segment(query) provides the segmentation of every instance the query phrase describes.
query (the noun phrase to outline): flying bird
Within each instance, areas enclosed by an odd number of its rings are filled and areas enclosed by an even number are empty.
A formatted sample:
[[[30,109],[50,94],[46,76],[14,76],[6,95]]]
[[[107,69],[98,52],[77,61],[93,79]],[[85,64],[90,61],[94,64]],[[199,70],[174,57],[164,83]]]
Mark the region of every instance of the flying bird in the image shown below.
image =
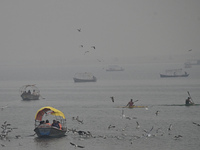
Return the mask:
[[[200,126],[200,124],[198,123],[193,122],[193,124],[198,125],[196,126]]]
[[[96,47],[95,46],[91,46],[91,48],[96,49]]]
[[[150,132],[152,131],[154,127],[152,125],[152,128],[148,131],[145,130],[145,129],[142,131],[146,132],[146,137],[150,137],[151,136]]]
[[[184,137],[182,135],[178,135],[173,137],[175,138],[173,139],[177,140],[182,137]]]
[[[114,103],[114,97],[112,97],[114,96],[110,97],[113,103]]]
[[[168,129],[168,131],[171,131],[172,127],[172,125],[171,123]]]
[[[7,145],[1,144],[2,147],[5,147]]]
[[[156,117],[160,111],[156,111],[155,115],[156,113]]]
[[[191,49],[187,51],[192,51],[192,49]]]
[[[84,146],[77,145],[71,142],[69,143],[75,147],[84,148]]]
[[[89,51],[85,51],[84,55],[87,53],[89,53]]]
[[[136,129],[139,129],[140,127],[139,123],[137,122],[139,121],[136,121],[137,125]]]
[[[81,32],[81,28],[77,29],[79,31],[77,32]]]
[[[114,125],[109,125],[108,129],[112,128],[116,128],[115,127]]]

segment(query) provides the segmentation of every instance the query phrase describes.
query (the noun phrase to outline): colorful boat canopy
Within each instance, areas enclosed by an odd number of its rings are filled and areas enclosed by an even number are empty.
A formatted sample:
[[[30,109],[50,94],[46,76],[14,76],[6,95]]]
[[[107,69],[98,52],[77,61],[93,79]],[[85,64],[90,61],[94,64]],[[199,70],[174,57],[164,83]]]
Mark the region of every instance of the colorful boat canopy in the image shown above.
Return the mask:
[[[45,113],[46,114],[50,114],[55,116],[59,116],[63,118],[64,120],[65,118],[65,116],[61,111],[49,106],[44,106],[46,107],[43,107],[37,111],[36,115],[35,116],[35,120],[41,121]]]

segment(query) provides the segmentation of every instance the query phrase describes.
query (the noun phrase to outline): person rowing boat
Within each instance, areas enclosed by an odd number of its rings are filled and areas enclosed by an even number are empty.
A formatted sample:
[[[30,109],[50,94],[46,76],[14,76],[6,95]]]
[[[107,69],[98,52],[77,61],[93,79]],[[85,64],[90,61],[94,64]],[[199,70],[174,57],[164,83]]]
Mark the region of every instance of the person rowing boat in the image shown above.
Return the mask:
[[[189,96],[185,101],[185,105],[193,105],[194,104]]]
[[[185,100],[185,105],[188,105],[186,106],[190,105],[194,105],[195,104],[188,90],[187,92],[189,97]]]
[[[138,101],[139,100],[137,100],[133,102],[133,99],[131,99],[126,106],[127,107],[131,107],[135,106],[134,103]]]

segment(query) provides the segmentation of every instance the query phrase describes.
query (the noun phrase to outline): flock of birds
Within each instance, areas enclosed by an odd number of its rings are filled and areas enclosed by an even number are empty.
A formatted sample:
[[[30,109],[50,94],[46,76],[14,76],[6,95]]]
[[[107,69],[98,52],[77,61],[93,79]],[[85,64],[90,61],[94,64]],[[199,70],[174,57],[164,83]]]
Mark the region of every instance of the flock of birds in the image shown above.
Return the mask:
[[[111,130],[121,131],[120,134],[121,135],[94,135],[89,131],[84,131],[80,130],[78,131],[75,129],[68,129],[68,133],[71,132],[74,134],[78,134],[80,139],[78,140],[84,140],[81,138],[101,138],[105,139],[110,138],[115,138],[119,140],[121,140],[129,138],[130,143],[133,144],[133,140],[145,138],[155,137],[167,135],[171,135],[172,136],[174,140],[179,140],[184,137],[180,134],[172,134],[173,126],[172,124],[169,124],[168,128],[164,129],[164,127],[161,127],[157,128],[153,126],[149,129],[142,129],[140,124],[136,117],[131,117],[126,115],[124,109],[122,109],[121,118],[124,119],[130,120],[134,119],[137,121],[135,121],[136,123],[135,130],[139,131],[140,135],[131,135],[123,131],[127,131],[128,133],[128,127],[130,127],[126,124],[124,128],[120,129],[119,130],[118,126],[111,124],[107,127],[107,129],[113,131]],[[80,121],[79,116],[75,117],[72,117],[73,122],[74,121],[76,121],[80,124],[84,124],[83,120],[81,120]],[[85,148],[85,146],[76,144],[74,142],[70,142],[71,145],[78,148]],[[157,116],[162,112],[158,110],[155,112],[155,116]],[[114,103],[115,101],[114,96],[110,97],[112,102]],[[193,122],[194,125],[199,126],[200,126],[200,124]],[[146,110],[148,110],[147,108]]]
[[[162,127],[155,129],[155,127],[153,126],[149,129],[141,129],[141,125],[140,125],[138,120],[137,119],[137,117],[131,117],[126,115],[124,109],[122,109],[121,115],[121,119],[134,120],[136,120],[135,123],[136,123],[135,130],[137,131],[141,131],[138,133],[142,133],[138,136],[139,135],[126,135],[128,134],[123,131],[128,131],[127,128],[130,127],[126,124],[124,128],[119,128],[118,126],[111,124],[108,125],[107,130],[110,131],[108,130],[113,131],[111,130],[121,131],[120,134],[121,135],[95,135],[90,132],[92,131],[86,131],[74,129],[68,129],[67,134],[71,133],[74,135],[78,135],[80,140],[82,139],[93,138],[104,138],[102,139],[111,138],[115,138],[119,140],[122,140],[126,138],[130,138],[129,140],[133,145],[133,140],[136,139],[147,138],[161,136],[167,135],[171,135],[172,127],[174,127],[170,123],[167,129],[163,129]],[[12,132],[13,130],[18,128],[13,128],[10,123],[7,123],[7,121],[3,121],[5,122],[1,125],[2,132],[1,130],[0,137],[0,138],[2,141],[9,140],[8,134]],[[79,116],[75,116],[77,117],[72,117],[72,121],[75,122],[76,122],[81,125],[85,123],[84,122],[83,119],[80,119]],[[85,146],[77,144],[73,142],[70,142],[70,145],[74,146],[76,148],[85,148]],[[179,134],[177,135],[173,135],[173,139],[176,140],[183,138],[183,136]],[[2,112],[4,109],[8,108],[8,105],[7,105],[0,107]],[[155,112],[155,116],[157,116],[162,112],[158,110]],[[111,102],[115,103],[115,99],[113,96],[109,98],[111,98]],[[200,126],[200,124],[192,121],[193,125]],[[1,146],[3,147],[7,146],[5,144],[1,143]],[[21,137],[20,135],[16,135],[15,138],[17,138]],[[22,146],[20,143],[18,144],[21,146]],[[35,135],[34,133],[33,137]]]
[[[91,52],[88,50],[84,52],[84,56],[85,54]],[[82,31],[81,28],[78,28],[77,31],[80,32]],[[96,46],[91,46],[92,49],[96,49]],[[80,47],[83,48],[85,46],[81,44]]]
[[[164,134],[171,135],[172,128],[172,124],[169,124],[169,127],[164,131],[161,127],[156,129],[155,128],[153,125],[149,130],[143,129],[141,129],[141,124],[140,126],[138,119],[137,121],[137,117],[131,117],[126,115],[124,109],[122,109],[121,116],[122,119],[125,119],[130,120],[135,119],[136,127],[134,128],[138,131],[141,131],[142,133],[140,136],[136,135],[131,135],[131,136],[124,133],[123,132],[124,130],[125,132],[128,127],[127,123],[126,126],[124,128],[120,129],[115,125],[110,124],[107,128],[109,130],[111,130],[122,131],[122,134],[113,136],[109,135],[93,135],[90,131],[86,131],[74,129],[68,129],[67,133],[68,135],[70,131],[73,135],[78,135],[80,139],[93,138],[104,138],[102,139],[111,138],[115,138],[119,140],[126,139],[124,138],[129,137],[132,145],[133,141],[132,143],[133,139],[137,139],[154,137],[159,136],[164,136]],[[8,124],[6,120],[1,126],[1,128],[2,130],[0,134],[0,138],[3,142],[4,141],[10,138],[8,138],[8,134],[14,130],[12,129],[16,129],[18,128],[13,128],[9,122]],[[77,117],[72,117],[72,121],[76,121],[79,124],[84,124],[84,121],[79,118],[79,116],[75,116]],[[77,143],[71,142],[69,143],[76,148],[85,148],[85,146],[76,144]],[[183,136],[179,134],[173,136],[174,140],[178,140],[182,138],[183,138]],[[0,107],[2,111],[9,106],[7,105]],[[155,113],[155,116],[158,116],[160,112],[158,109]],[[114,103],[115,101],[114,96],[110,97],[112,102]],[[195,125],[198,126],[200,126],[200,124],[195,122],[191,122]],[[4,147],[7,145],[1,143],[1,146]],[[17,138],[22,137],[19,135],[14,136]],[[34,133],[33,137],[35,135]],[[19,145],[21,145],[20,142]],[[154,134],[153,132],[154,130]]]

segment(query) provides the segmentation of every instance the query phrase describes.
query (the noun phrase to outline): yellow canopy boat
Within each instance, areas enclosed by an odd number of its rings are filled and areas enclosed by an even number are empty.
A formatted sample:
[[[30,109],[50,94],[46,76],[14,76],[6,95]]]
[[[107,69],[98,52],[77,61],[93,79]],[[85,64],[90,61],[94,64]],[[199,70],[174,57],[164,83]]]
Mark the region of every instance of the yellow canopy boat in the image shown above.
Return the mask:
[[[38,110],[35,116],[35,128],[34,130],[38,136],[39,137],[57,137],[64,136],[67,130],[66,124],[66,120],[65,116],[61,111],[49,106],[45,106],[47,107],[43,107]],[[44,122],[43,120],[46,115],[51,115],[55,116],[55,119],[53,120],[59,121],[59,122],[62,126],[62,128],[61,129],[50,125]]]

